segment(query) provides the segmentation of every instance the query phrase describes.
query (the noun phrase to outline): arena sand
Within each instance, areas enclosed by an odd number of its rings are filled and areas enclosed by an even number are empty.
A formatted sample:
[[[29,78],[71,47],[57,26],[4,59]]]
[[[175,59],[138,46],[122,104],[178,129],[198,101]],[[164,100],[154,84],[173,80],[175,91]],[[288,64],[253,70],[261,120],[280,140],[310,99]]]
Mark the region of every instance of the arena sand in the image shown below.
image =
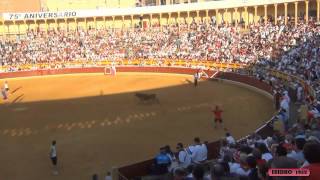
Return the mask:
[[[222,129],[214,129],[212,114],[209,109],[211,105],[219,105],[224,109],[223,117],[226,127],[237,139],[252,132],[273,115],[272,101],[266,97],[252,90],[224,82],[201,81],[196,89],[192,83],[194,77],[187,75],[140,73],[120,73],[115,77],[107,76],[100,74],[84,74],[8,79],[11,93],[7,102],[1,101],[0,108],[0,180],[38,180],[42,179],[83,180],[89,180],[94,172],[99,174],[100,178],[113,166],[122,166],[153,157],[158,151],[159,147],[168,144],[174,149],[177,142],[191,144],[194,137],[199,136],[202,140],[213,141],[223,137],[226,132]],[[49,159],[49,148],[52,140],[57,140],[58,161],[60,172],[59,176],[53,176],[51,172],[51,163]],[[156,93],[161,104],[141,104],[134,96],[134,92]],[[0,80],[1,85],[5,80]]]

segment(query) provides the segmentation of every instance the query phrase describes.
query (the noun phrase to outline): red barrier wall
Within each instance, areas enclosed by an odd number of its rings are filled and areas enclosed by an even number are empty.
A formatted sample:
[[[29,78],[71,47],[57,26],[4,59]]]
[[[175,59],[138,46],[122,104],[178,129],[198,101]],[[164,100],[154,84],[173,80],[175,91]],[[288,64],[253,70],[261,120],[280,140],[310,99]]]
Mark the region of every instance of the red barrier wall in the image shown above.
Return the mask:
[[[68,68],[66,69],[60,69],[46,70],[42,70],[24,71],[12,72],[4,73],[0,73],[0,77],[1,79],[5,78],[20,77],[38,76],[47,75],[65,74],[80,73],[91,73],[104,72],[103,68]]]
[[[222,72],[224,73],[219,73],[219,76],[217,77],[221,78],[234,81],[243,83],[257,88],[265,91],[271,94],[272,94],[272,87],[270,85],[263,82],[255,78],[245,75],[241,75],[234,73],[226,72]]]
[[[1,73],[0,74],[0,79],[6,78],[19,77],[37,76],[48,75],[64,74],[85,73],[103,73],[105,68],[101,67],[92,67],[88,68],[72,68],[45,70],[22,71],[15,72]],[[169,73],[188,74],[193,74],[198,70],[194,69],[187,68],[167,67],[117,67],[117,72],[146,72],[165,73]],[[207,72],[209,76],[214,72],[210,71],[206,71],[206,74]]]

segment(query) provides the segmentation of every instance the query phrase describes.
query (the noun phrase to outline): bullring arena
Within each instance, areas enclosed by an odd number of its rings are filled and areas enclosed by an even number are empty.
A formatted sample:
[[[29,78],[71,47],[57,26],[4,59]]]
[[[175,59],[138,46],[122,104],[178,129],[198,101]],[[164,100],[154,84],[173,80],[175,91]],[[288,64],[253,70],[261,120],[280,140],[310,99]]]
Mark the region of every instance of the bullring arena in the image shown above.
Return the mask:
[[[234,133],[235,137],[240,138],[253,131],[271,117],[274,112],[271,98],[257,90],[229,82],[202,80],[196,89],[193,85],[193,75],[170,73],[170,68],[164,68],[169,73],[131,72],[120,72],[116,76],[104,75],[100,69],[100,73],[41,76],[6,79],[10,84],[12,91],[7,102],[1,102],[0,110],[1,118],[1,158],[4,162],[1,168],[4,176],[10,179],[20,179],[24,177],[31,179],[56,179],[50,175],[50,165],[47,160],[48,142],[54,139],[58,140],[61,163],[61,179],[88,179],[90,175],[98,171],[102,172],[115,166],[119,167],[134,162],[138,162],[151,157],[155,154],[161,145],[166,144],[173,146],[176,141],[190,144],[193,137],[198,136],[205,140],[217,140],[224,136],[225,130],[213,128],[213,117],[209,106],[220,105],[224,110],[225,128]],[[134,92],[156,93],[161,104],[141,104],[134,96]],[[194,72],[194,70],[185,70],[181,73]],[[134,70],[139,72],[139,67]]]
[[[23,0],[0,0],[0,180],[89,180],[187,180],[203,179],[208,180],[236,178],[265,180],[272,176],[273,168],[298,168],[307,175],[306,180],[318,180],[320,175],[320,68],[320,0]],[[215,123],[223,120],[223,124],[217,127]]]

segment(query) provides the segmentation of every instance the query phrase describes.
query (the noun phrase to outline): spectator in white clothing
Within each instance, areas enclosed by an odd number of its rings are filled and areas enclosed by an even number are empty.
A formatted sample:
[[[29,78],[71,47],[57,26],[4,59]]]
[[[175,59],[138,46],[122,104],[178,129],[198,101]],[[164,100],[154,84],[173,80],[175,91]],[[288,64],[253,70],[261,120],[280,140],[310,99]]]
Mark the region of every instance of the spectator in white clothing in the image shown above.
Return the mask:
[[[178,155],[178,167],[187,168],[191,163],[191,158],[189,154],[187,152],[183,147],[183,144],[182,143],[178,143],[177,145]]]
[[[299,167],[303,164],[305,160],[303,152],[303,148],[306,142],[307,141],[303,138],[298,138],[296,139],[295,139],[294,143],[295,147],[294,147],[295,149],[291,152],[288,154],[287,153],[287,157],[289,157],[295,159],[297,162],[298,160],[298,165]]]
[[[245,154],[240,154],[240,167],[237,169],[236,169],[235,173],[239,176],[248,176],[250,172],[250,170],[247,164],[247,157],[249,157]]]
[[[107,175],[105,176],[105,180],[112,180],[112,177],[110,172],[107,172]]]
[[[267,147],[264,143],[262,143],[258,145],[258,147],[259,151],[262,153],[262,159],[263,159],[267,162],[273,158],[272,154],[270,153]]]
[[[194,139],[195,145],[191,155],[192,162],[196,164],[200,164],[206,161],[207,159],[207,151],[208,153],[206,145],[201,143],[199,138],[197,137]]]
[[[280,108],[285,109],[288,117],[289,117],[289,102],[288,98],[285,97],[287,96],[282,96],[282,98],[280,104]]]
[[[226,140],[228,145],[232,145],[236,144],[236,142],[234,138],[233,138],[229,132],[227,133],[226,134]]]

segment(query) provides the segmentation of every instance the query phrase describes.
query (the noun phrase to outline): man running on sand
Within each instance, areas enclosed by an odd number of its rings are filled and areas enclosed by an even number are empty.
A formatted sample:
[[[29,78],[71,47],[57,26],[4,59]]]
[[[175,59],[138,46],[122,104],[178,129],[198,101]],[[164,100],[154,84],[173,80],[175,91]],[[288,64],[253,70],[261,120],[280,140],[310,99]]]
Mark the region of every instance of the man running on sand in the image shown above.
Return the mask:
[[[214,128],[217,128],[217,125],[219,122],[220,126],[223,126],[222,114],[223,110],[219,108],[218,104],[216,107],[215,105],[215,109],[212,109],[212,111],[214,115]]]

